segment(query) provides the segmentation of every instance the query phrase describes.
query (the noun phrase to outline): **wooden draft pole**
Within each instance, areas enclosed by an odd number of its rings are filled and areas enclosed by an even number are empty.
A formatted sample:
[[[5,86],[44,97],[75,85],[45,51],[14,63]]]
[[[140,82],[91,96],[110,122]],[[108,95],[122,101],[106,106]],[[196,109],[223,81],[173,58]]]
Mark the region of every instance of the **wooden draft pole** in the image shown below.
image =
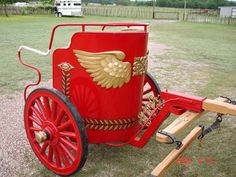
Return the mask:
[[[218,113],[220,117],[224,114],[228,114],[231,115],[236,116],[236,107],[235,103],[229,104],[231,103],[226,103],[227,101],[231,102],[228,98],[220,97],[214,100],[209,99],[205,99],[202,104],[202,108],[203,110],[201,113],[197,113],[189,111],[187,111],[181,115],[162,131],[156,134],[156,140],[162,143],[169,143],[173,141],[174,140],[170,137],[174,137],[182,131],[200,117],[208,112],[214,112]],[[152,172],[150,177],[160,177],[164,175],[172,164],[173,164],[178,157],[182,155],[185,150],[192,144],[192,142],[202,135],[204,136],[204,132],[202,127],[198,126],[200,127],[195,127],[184,139],[182,142],[182,146],[171,151],[166,157]],[[161,133],[163,132],[167,133],[165,134]],[[167,136],[170,135],[172,136]]]
[[[150,177],[162,177],[167,171],[171,165],[175,162],[177,158],[181,156],[183,153],[193,142],[195,140],[201,135],[203,128],[199,126],[197,127],[196,127],[186,136],[182,142],[182,147],[181,147],[177,150],[178,149],[173,149],[165,158],[151,173]]]
[[[231,105],[233,104],[226,103],[227,99],[222,97],[220,97],[214,100],[209,99],[205,99],[203,102],[202,107],[204,111],[200,113],[190,112],[192,111],[187,111],[181,115],[176,119],[168,126],[164,129],[163,128],[163,132],[167,132],[172,135],[175,136],[181,132],[187,127],[191,124],[196,120],[198,119],[203,115],[210,111],[210,112],[214,112],[222,114],[227,114],[231,115],[236,116],[236,105]],[[156,136],[156,140],[162,143],[166,143],[171,142],[171,141],[170,137],[160,133],[157,133]]]

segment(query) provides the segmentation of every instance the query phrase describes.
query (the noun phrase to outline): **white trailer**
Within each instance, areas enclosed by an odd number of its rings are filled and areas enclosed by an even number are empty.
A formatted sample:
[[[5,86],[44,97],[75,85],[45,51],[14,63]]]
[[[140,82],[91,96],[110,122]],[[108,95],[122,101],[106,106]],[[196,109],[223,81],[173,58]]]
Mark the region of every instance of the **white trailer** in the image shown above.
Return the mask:
[[[55,3],[55,14],[57,17],[68,16],[83,16],[81,0],[56,0]]]
[[[218,8],[220,8],[220,16],[223,17],[227,17],[236,18],[236,6],[223,6]]]

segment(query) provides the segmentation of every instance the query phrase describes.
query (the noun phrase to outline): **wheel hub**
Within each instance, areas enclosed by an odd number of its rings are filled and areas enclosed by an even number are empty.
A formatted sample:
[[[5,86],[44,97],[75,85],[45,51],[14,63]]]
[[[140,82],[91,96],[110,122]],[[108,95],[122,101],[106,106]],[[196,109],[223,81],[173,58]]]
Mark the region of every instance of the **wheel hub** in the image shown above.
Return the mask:
[[[42,143],[46,140],[50,138],[49,137],[47,131],[40,131],[35,133],[35,138],[38,143]]]

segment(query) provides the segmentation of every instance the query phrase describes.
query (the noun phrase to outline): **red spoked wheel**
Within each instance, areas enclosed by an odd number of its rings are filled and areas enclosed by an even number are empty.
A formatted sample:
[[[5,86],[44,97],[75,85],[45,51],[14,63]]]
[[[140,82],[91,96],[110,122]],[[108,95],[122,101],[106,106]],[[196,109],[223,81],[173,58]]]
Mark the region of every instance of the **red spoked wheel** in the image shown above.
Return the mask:
[[[34,152],[40,161],[50,170],[60,175],[66,176],[78,171],[83,167],[87,158],[88,150],[88,144],[86,132],[83,122],[77,110],[67,97],[60,92],[55,89],[40,88],[35,90],[28,96],[25,107],[24,114],[24,119],[25,127],[28,139]]]
[[[144,82],[143,95],[142,102],[142,106],[145,106],[149,100],[150,96],[158,97],[159,96],[161,91],[159,86],[155,79],[153,77],[150,73],[146,73],[145,79]]]
[[[143,92],[142,103],[142,111],[140,115],[139,116],[139,123],[141,126],[146,123],[152,113],[152,112],[160,102],[159,97],[161,91],[159,86],[155,79],[154,79],[150,73],[147,73],[145,76]],[[145,129],[150,125],[152,120],[150,121],[149,121],[143,129]],[[155,114],[154,113],[153,118],[157,115]]]

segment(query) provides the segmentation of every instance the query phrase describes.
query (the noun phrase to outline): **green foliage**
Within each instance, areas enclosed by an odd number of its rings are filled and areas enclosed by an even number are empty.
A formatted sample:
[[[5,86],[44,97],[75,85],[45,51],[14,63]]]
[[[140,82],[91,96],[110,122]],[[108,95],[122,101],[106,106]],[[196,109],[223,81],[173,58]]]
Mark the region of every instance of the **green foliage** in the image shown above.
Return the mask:
[[[44,5],[49,5],[49,4],[53,5],[54,4],[54,0],[40,0],[40,2]]]
[[[236,5],[236,2],[231,2],[224,0],[187,0],[187,8],[191,8],[206,9],[216,9],[220,6],[229,6]],[[173,7],[177,8],[184,7],[184,4],[185,0],[157,0],[157,5],[161,7]]]

